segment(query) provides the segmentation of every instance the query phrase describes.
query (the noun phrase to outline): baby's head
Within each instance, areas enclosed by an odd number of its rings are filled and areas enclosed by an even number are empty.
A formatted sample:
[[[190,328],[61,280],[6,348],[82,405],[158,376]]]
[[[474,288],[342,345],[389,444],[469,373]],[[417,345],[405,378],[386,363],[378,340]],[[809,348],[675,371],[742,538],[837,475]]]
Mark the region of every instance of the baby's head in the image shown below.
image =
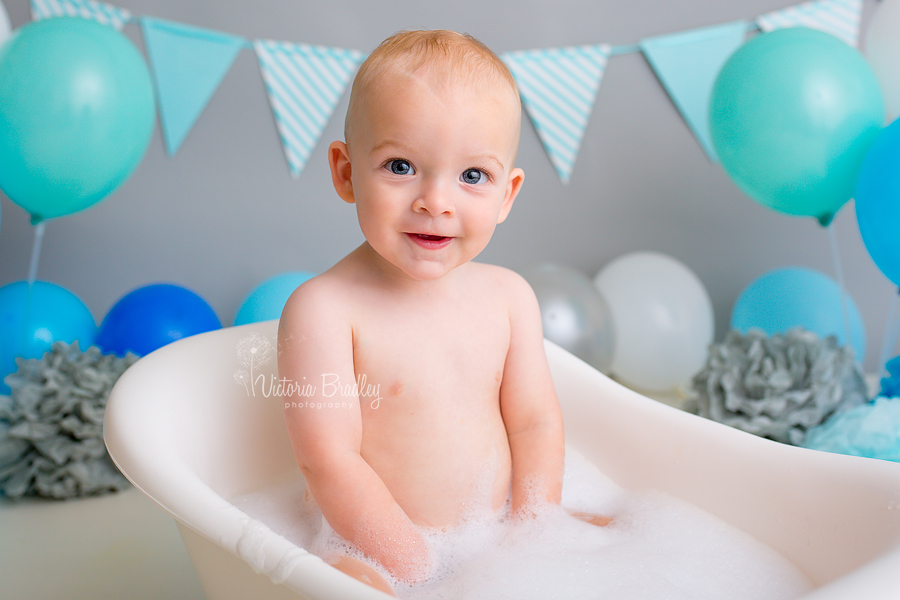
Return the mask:
[[[334,188],[344,201],[355,204],[361,231],[374,252],[415,280],[434,280],[476,257],[486,246],[497,224],[505,220],[525,176],[515,165],[521,119],[521,107],[514,79],[499,58],[474,38],[449,31],[414,31],[395,34],[375,50],[361,67],[354,82],[345,127],[345,142],[333,142],[328,150]]]
[[[404,80],[426,79],[433,85],[447,92],[471,90],[498,92],[508,98],[515,143],[517,148],[521,118],[521,105],[516,84],[510,71],[495,53],[471,36],[447,30],[402,31],[390,37],[371,53],[360,67],[353,83],[345,124],[345,140],[350,145],[354,130],[360,120],[365,118],[363,109],[371,94],[382,86],[401,85]]]

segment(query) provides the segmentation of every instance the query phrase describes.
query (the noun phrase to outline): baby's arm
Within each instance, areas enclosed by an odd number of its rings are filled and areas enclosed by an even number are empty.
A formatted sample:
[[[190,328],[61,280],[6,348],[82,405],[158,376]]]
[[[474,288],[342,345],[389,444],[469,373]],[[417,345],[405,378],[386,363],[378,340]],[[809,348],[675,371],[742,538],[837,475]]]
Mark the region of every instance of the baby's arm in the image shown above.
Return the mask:
[[[278,374],[289,382],[310,384],[316,389],[312,396],[284,396],[286,423],[298,464],[321,511],[334,530],[397,577],[411,582],[423,579],[429,573],[428,549],[424,539],[391,494],[379,476],[360,455],[362,432],[360,402],[357,396],[326,397],[322,380],[323,373],[345,382],[355,381],[351,324],[342,312],[339,301],[341,288],[334,282],[313,279],[292,295],[283,312],[279,328]],[[316,408],[316,403],[352,403],[352,407]]]
[[[500,393],[501,410],[509,440],[512,460],[512,479],[511,498],[513,514],[527,514],[533,512],[530,502],[560,503],[564,464],[564,438],[562,416],[550,373],[544,349],[540,310],[535,296],[529,285],[518,275],[510,273],[510,281],[506,289],[510,292],[510,342],[504,370]]]

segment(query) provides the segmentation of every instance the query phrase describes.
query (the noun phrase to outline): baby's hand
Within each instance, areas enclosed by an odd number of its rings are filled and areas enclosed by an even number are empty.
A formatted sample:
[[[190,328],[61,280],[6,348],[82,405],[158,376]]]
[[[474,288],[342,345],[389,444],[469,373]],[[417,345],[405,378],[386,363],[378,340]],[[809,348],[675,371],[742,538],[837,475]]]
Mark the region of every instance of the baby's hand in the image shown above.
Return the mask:
[[[369,565],[359,560],[343,555],[330,564],[338,570],[391,596],[396,596],[388,582]]]
[[[601,527],[608,525],[612,520],[612,518],[596,514],[578,511],[568,510],[569,514],[574,517],[593,525]]]

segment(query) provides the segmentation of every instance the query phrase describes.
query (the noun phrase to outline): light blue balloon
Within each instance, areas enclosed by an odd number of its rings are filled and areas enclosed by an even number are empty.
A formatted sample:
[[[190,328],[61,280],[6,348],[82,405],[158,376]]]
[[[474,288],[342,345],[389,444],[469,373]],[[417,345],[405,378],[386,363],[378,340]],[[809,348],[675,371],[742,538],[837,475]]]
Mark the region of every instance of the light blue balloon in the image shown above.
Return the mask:
[[[857,182],[855,200],[856,214],[861,236],[867,250],[875,263],[888,279],[900,287],[900,118],[882,131],[869,150],[861,168]]]
[[[49,282],[35,281],[31,286],[25,281],[16,281],[0,288],[0,380],[17,369],[15,358],[39,358],[50,349],[55,341],[71,343],[77,340],[82,351],[94,343],[97,328],[92,314],[79,298],[65,288]],[[0,394],[7,394],[11,391],[5,383],[0,382]]]
[[[282,273],[264,281],[251,291],[242,303],[235,317],[234,326],[276,319],[280,318],[283,309],[288,299],[295,289],[304,282],[315,276],[312,272],[299,271]]]
[[[155,106],[152,82],[146,62],[131,41],[113,28],[84,18],[58,17],[29,23],[18,28],[0,49],[0,186],[10,199],[31,214],[33,222],[73,213],[99,202],[127,179],[141,160],[150,141],[155,120]]]
[[[760,329],[769,335],[782,334],[794,327],[799,326],[822,337],[834,335],[842,346],[847,344],[840,289],[833,279],[817,271],[805,268],[798,267],[774,270],[755,280],[739,295],[732,312],[731,327],[743,333],[753,328]],[[866,342],[864,326],[861,315],[852,298],[845,292],[846,308],[849,322],[852,348],[859,363],[864,362]]]
[[[844,42],[824,32],[798,27],[782,29],[756,36],[735,52],[722,68],[714,84],[710,100],[710,132],[716,152],[725,171],[744,192],[763,205],[790,215],[813,216],[826,225],[842,205],[852,197],[856,180],[864,155],[882,127],[885,113],[883,98],[877,78],[863,56]]]

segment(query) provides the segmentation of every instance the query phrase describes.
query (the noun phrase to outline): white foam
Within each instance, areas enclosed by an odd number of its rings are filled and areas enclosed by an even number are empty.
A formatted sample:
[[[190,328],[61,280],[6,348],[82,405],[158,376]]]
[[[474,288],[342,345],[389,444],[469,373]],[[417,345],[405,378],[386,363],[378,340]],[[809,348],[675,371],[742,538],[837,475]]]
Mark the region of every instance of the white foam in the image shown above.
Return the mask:
[[[565,599],[692,600],[728,598],[732,600],[789,600],[807,593],[812,587],[806,576],[774,550],[700,509],[661,493],[625,491],[613,484],[577,452],[567,448],[563,504],[568,509],[604,514],[615,519],[605,528],[590,525],[568,515],[564,509],[550,510],[529,522],[514,521],[502,515],[482,514],[447,532],[425,531],[439,565],[433,578],[415,586],[392,582],[399,597],[419,600],[458,599]],[[302,481],[298,478],[236,500],[237,507],[297,545],[324,557],[354,551],[329,528],[312,501],[305,501]]]

